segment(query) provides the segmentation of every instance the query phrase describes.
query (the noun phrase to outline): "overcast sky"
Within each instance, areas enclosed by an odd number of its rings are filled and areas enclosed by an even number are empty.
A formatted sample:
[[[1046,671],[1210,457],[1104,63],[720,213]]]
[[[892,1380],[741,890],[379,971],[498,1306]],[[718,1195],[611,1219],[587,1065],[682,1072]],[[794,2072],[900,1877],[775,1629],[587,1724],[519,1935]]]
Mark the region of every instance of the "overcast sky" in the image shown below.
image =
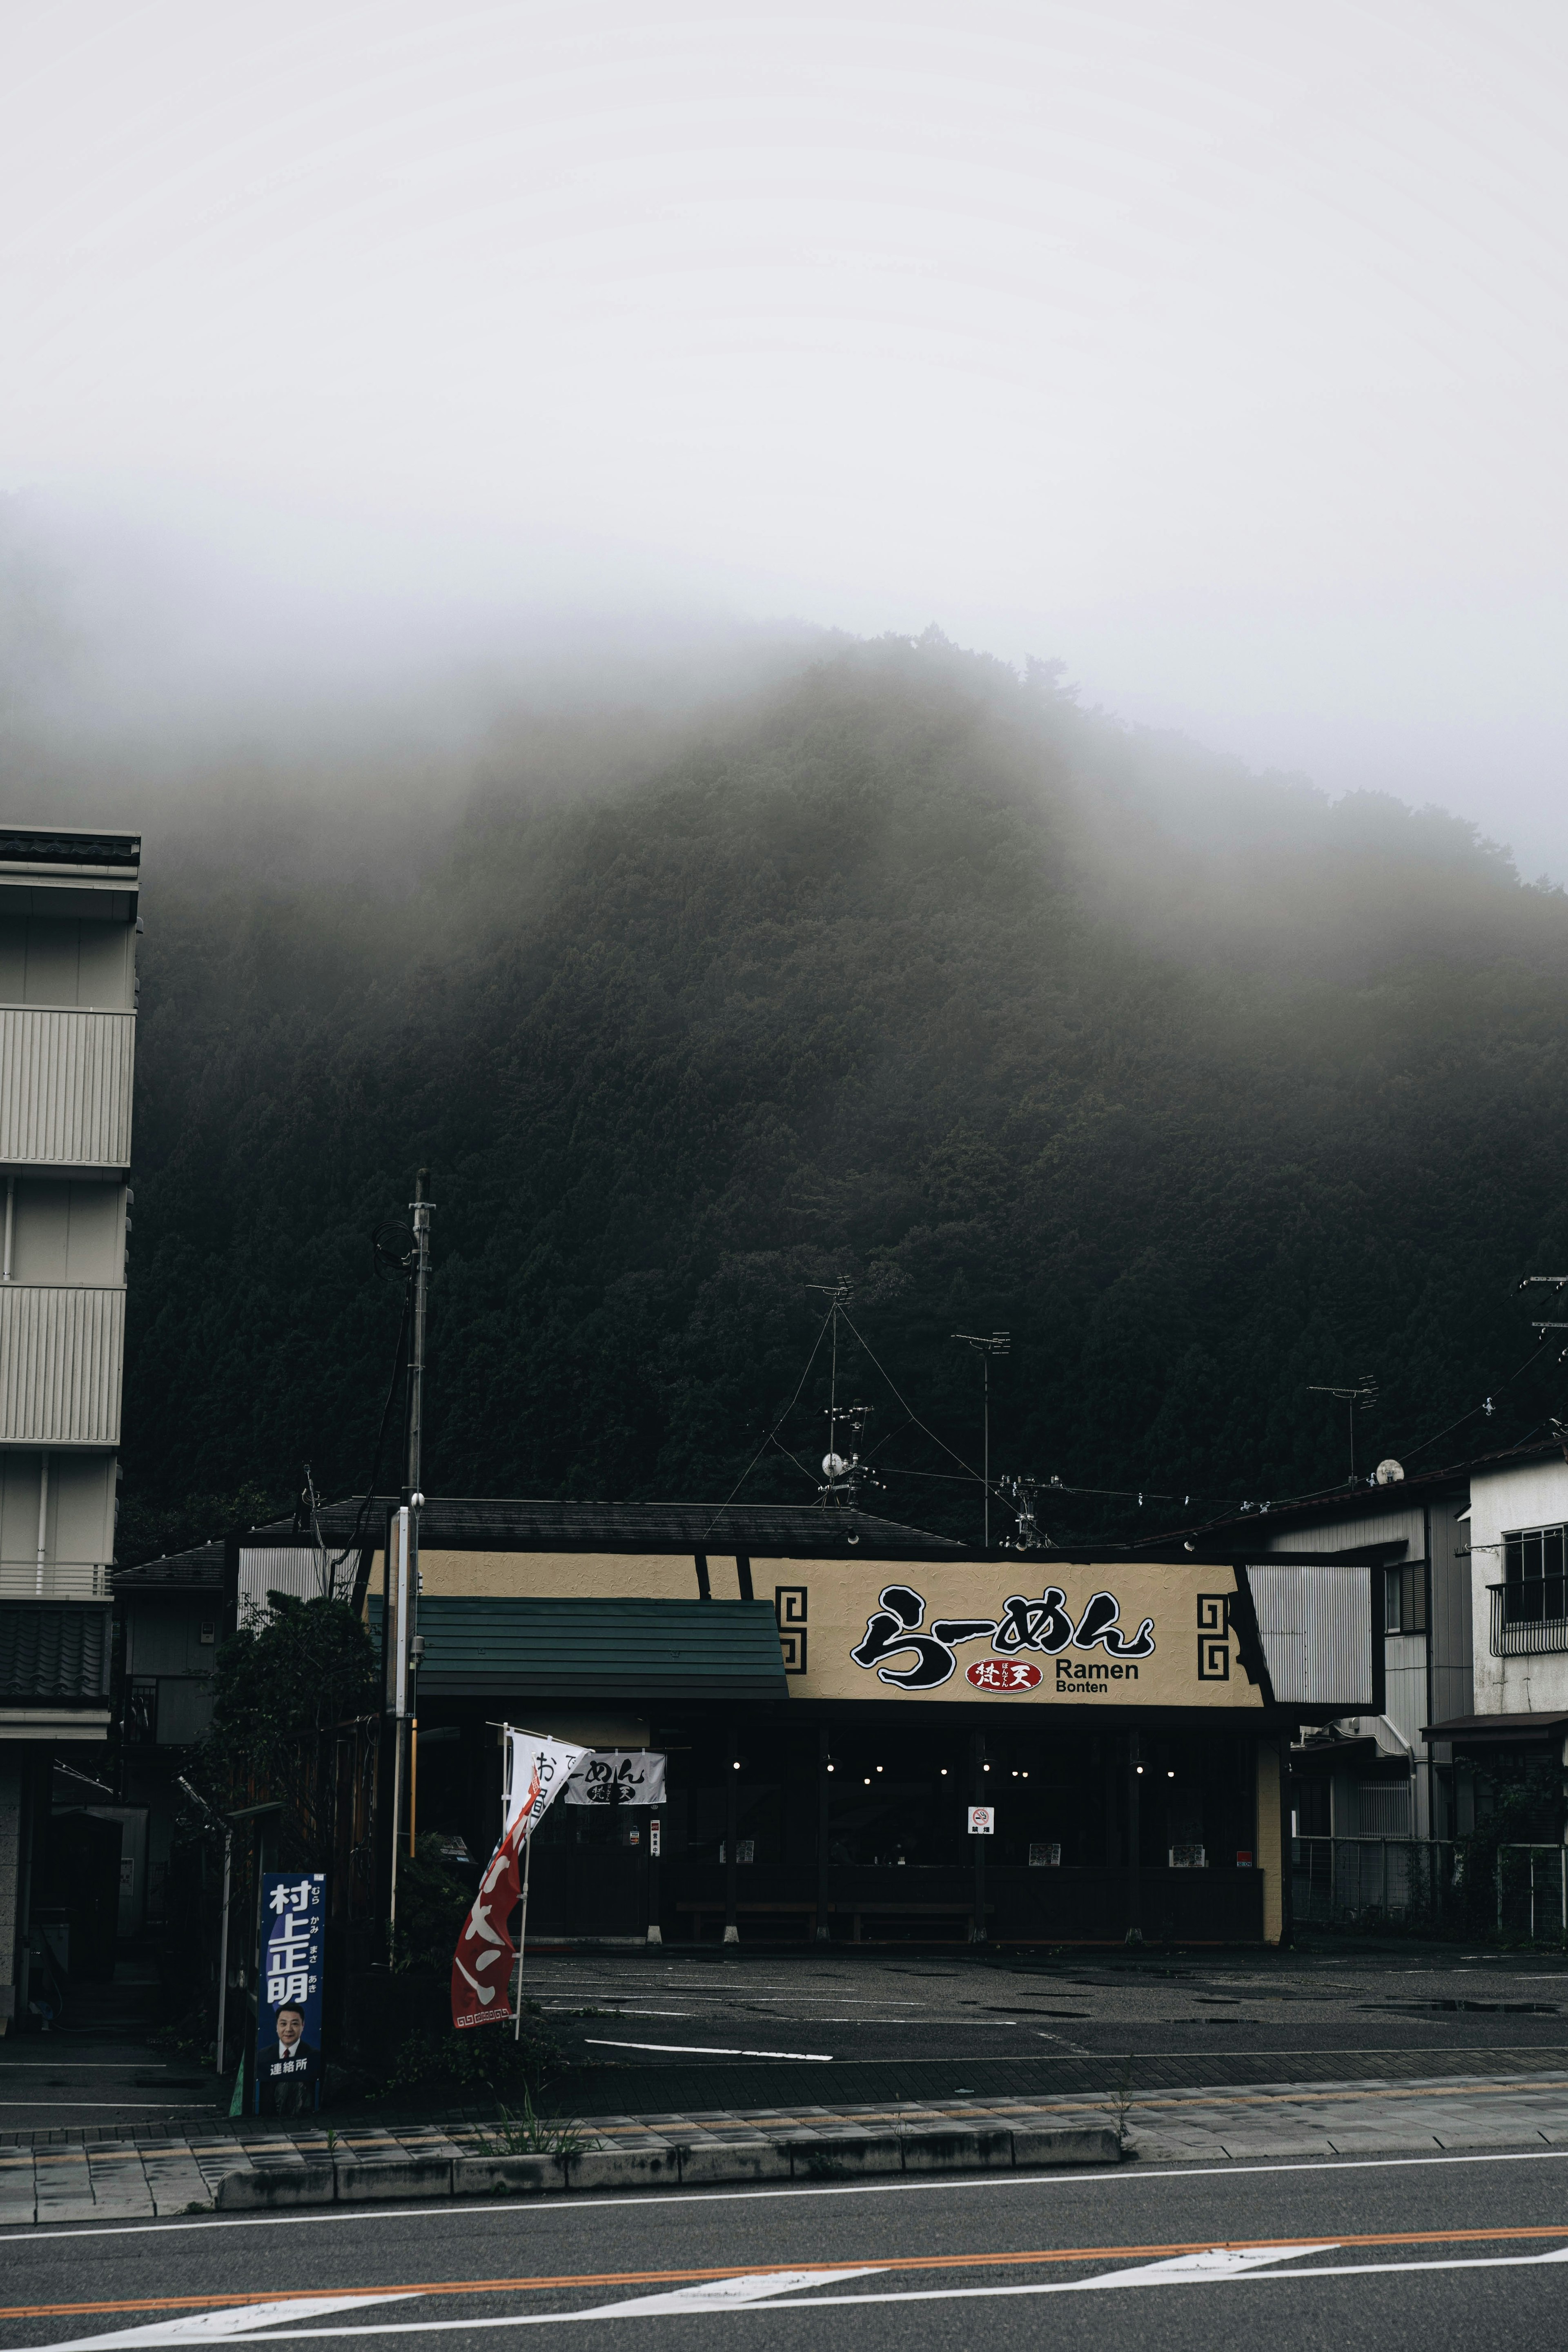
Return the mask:
[[[1059,655],[1089,699],[1340,789],[1371,783],[1456,807],[1514,845],[1525,872],[1568,879],[1564,294],[1568,273],[1568,10],[1560,0],[1099,0],[766,8],[738,0],[696,14],[631,0],[10,0],[0,38],[0,486],[173,521],[235,562],[328,604],[683,605],[879,631],[927,625],[1011,657]]]

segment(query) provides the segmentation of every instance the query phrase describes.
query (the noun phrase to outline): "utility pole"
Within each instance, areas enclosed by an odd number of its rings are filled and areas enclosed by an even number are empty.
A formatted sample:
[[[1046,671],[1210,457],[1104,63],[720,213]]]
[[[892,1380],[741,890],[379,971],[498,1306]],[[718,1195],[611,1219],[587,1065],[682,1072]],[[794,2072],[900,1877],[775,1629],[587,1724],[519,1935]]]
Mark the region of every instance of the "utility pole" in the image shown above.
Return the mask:
[[[422,1430],[431,1204],[424,1198],[427,1170],[417,1171],[415,1201],[410,1204],[414,1244],[405,1261],[412,1287],[411,1349],[407,1370],[407,1416],[405,1476],[392,1532],[388,1600],[395,1600],[393,1682],[394,1793],[388,1928],[395,1926],[398,1864],[400,1856],[406,1748],[410,1786],[414,1777],[415,1681],[423,1644],[417,1633],[419,1517],[424,1501],[422,1487]],[[412,1855],[416,1828],[410,1813],[409,1845]]]
[[[1378,1383],[1373,1376],[1364,1373],[1357,1383],[1347,1385],[1309,1384],[1309,1392],[1325,1394],[1337,1401],[1346,1402],[1348,1409],[1350,1463],[1348,1484],[1353,1486],[1355,1480],[1354,1422],[1357,1409],[1370,1409],[1378,1400]]]
[[[984,1370],[984,1453],[983,1465],[984,1549],[989,1549],[989,1507],[991,1489],[989,1472],[989,1366],[993,1357],[1006,1357],[1010,1352],[1010,1334],[1005,1331],[994,1331],[986,1336],[956,1331],[949,1337],[964,1343],[981,1355]]]

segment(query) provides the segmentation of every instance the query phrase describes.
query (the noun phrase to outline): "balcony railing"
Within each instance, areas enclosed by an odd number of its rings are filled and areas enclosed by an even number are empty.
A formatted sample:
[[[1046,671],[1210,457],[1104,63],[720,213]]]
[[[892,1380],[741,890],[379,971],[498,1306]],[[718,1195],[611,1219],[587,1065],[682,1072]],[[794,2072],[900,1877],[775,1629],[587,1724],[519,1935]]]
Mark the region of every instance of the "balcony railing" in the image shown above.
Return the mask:
[[[33,1559],[0,1562],[0,1599],[29,1599],[104,1601],[112,1598],[112,1571],[107,1564],[46,1561],[40,1570]]]
[[[1490,1650],[1497,1656],[1531,1655],[1568,1652],[1568,1599],[1563,1577],[1552,1577],[1514,1584],[1498,1584],[1488,1587],[1490,1597]]]
[[[78,1287],[10,1284],[0,1286],[0,1444],[112,1446],[119,1444],[125,1295],[122,1287]]]
[[[131,1159],[132,1097],[136,1015],[130,1013],[0,1006],[0,1161],[15,1166],[129,1167]]]

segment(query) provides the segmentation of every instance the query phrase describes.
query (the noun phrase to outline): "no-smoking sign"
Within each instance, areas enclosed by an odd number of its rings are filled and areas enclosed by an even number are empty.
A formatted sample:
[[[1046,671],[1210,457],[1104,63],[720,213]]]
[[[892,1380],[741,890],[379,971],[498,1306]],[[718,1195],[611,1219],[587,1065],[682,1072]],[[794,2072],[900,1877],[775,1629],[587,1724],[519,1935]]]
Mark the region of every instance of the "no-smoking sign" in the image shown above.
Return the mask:
[[[991,1835],[994,1833],[994,1809],[988,1805],[974,1805],[968,1808],[968,1831],[971,1835]]]

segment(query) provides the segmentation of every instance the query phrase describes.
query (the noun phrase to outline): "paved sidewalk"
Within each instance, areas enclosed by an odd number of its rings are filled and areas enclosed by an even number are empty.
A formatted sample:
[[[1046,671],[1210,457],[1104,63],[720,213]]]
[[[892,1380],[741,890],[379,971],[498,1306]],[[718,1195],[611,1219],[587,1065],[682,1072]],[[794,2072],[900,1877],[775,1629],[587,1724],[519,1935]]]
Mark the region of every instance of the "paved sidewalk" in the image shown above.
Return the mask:
[[[1068,2096],[1051,2101],[961,2097],[937,2104],[809,2105],[596,2117],[584,2130],[584,2147],[626,2150],[732,2147],[872,2135],[954,2124],[1055,2125],[1121,2122],[1131,2153],[1146,2162],[1244,2159],[1568,2145],[1568,2072],[1506,2081],[1486,2076],[1390,2082],[1207,2087],[1135,2096],[1124,2108],[1116,2097]],[[134,2138],[0,2149],[0,2227],[149,2218],[211,2210],[219,2185],[229,2174],[296,2168],[328,2158],[363,2166],[373,2199],[374,2172],[419,2158],[449,2158],[484,2154],[489,2136],[483,2126],[401,2127],[365,2126],[290,2131],[256,2127],[188,2137],[150,2134]]]

